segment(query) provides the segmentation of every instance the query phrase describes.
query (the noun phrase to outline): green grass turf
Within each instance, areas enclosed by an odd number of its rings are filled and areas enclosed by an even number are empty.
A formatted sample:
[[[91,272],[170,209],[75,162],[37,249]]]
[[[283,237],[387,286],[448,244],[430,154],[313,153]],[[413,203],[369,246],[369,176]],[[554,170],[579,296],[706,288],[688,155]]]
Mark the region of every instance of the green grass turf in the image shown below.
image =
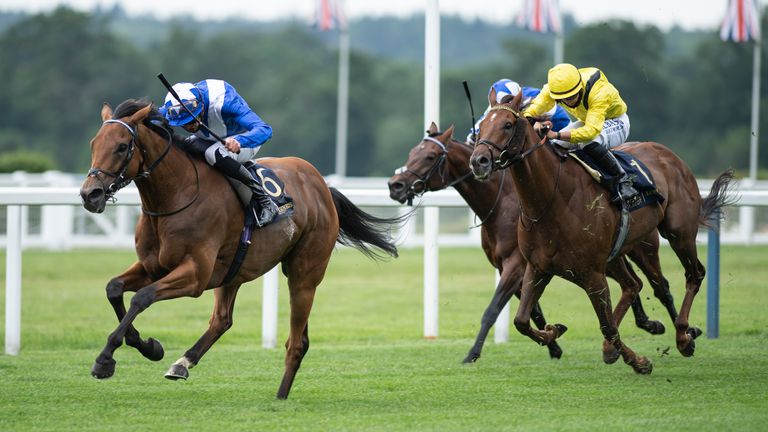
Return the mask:
[[[235,311],[235,324],[191,372],[188,382],[165,381],[162,374],[205,330],[213,302],[210,292],[197,299],[178,299],[153,305],[135,321],[143,336],[161,340],[167,356],[159,362],[150,362],[128,346],[116,350],[116,376],[102,382],[89,377],[90,366],[117,322],[103,292],[107,281],[134,261],[132,251],[24,251],[23,274],[22,349],[19,356],[0,355],[0,431],[45,430],[408,430],[764,430],[768,422],[767,314],[768,246],[722,247],[720,339],[698,338],[695,357],[683,359],[676,350],[669,317],[647,288],[641,294],[650,317],[664,321],[668,333],[653,337],[634,327],[631,316],[621,328],[624,342],[654,363],[653,374],[640,377],[624,364],[604,365],[601,360],[601,336],[589,300],[580,288],[555,278],[541,300],[548,322],[562,322],[570,328],[560,341],[565,354],[560,361],[549,360],[546,350],[511,329],[509,344],[488,343],[478,364],[461,365],[493,290],[493,272],[479,249],[440,249],[440,335],[436,341],[422,340],[422,255],[420,250],[403,250],[399,259],[375,264],[353,250],[341,249],[335,253],[325,280],[319,287],[310,321],[311,347],[286,402],[273,399],[282,373],[283,349],[261,349],[261,281],[251,282],[241,288]],[[683,295],[683,271],[667,246],[662,248],[662,263],[678,307]],[[690,323],[706,328],[706,282],[695,301]],[[288,301],[284,278],[280,283],[279,341],[287,336]],[[5,278],[3,265],[0,305],[4,312]],[[612,282],[613,299],[619,298]]]

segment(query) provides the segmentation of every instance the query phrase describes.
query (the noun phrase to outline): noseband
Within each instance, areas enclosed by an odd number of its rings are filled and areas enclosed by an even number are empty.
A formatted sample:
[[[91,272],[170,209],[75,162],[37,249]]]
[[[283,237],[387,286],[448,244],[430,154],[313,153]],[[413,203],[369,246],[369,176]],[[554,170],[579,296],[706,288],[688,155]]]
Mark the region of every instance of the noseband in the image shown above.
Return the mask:
[[[499,152],[499,156],[493,162],[493,168],[496,170],[504,169],[520,161],[539,148],[543,146],[546,141],[546,136],[544,136],[538,144],[527,150],[521,153],[518,153],[511,157],[505,157],[510,153],[512,142],[516,135],[512,134],[506,142],[503,148],[492,141],[484,139],[479,141],[476,145],[484,145],[487,147],[495,149]],[[520,118],[520,113],[509,106],[500,104],[490,108],[489,112],[502,110],[507,111],[512,113],[516,120]]]

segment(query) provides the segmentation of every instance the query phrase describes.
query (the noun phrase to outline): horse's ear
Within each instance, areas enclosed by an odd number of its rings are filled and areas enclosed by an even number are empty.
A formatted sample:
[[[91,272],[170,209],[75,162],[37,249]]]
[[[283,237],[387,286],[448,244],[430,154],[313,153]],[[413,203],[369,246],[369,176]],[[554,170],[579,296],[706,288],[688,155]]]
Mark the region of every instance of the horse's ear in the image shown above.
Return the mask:
[[[522,99],[522,91],[521,91],[511,100],[512,108],[518,111],[519,111]]]
[[[102,121],[107,121],[105,120],[111,119],[113,111],[112,110],[111,106],[106,102],[104,102],[101,111],[101,115]]]
[[[488,99],[489,103],[490,106],[494,106],[498,104],[497,99],[497,94],[496,89],[492,87],[488,95]]]
[[[153,107],[153,103],[151,103],[139,110],[130,117],[129,122],[134,124],[138,124],[144,120],[148,116],[151,111]]]
[[[431,135],[439,131],[438,127],[435,122],[431,122],[431,123],[427,131],[428,134]]]
[[[453,124],[443,133],[442,137],[446,140],[444,141],[448,141],[452,138],[454,130],[454,126]]]

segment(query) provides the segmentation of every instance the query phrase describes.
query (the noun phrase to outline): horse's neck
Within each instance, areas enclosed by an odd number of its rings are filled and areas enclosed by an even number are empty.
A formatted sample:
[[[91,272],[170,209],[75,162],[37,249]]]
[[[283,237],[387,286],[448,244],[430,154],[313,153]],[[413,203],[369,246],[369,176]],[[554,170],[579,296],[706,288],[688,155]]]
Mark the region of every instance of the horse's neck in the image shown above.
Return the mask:
[[[502,181],[508,181],[499,173],[492,176],[488,181],[482,182],[475,180],[474,176],[470,176],[462,182],[454,184],[454,187],[462,198],[464,199],[475,214],[481,219],[485,219],[498,203],[496,202],[501,188],[506,187],[510,188],[506,191],[501,192],[508,193],[512,191],[511,185],[502,186]],[[449,178],[445,181],[448,183],[455,181],[470,172],[470,167],[469,160],[472,153],[472,148],[454,143],[449,149],[448,166]]]
[[[515,186],[521,206],[526,214],[530,217],[536,218],[541,217],[546,213],[556,211],[552,208],[559,201],[555,195],[564,191],[558,184],[564,180],[562,162],[557,154],[547,147],[551,144],[546,144],[531,153],[522,160],[512,165],[512,170]],[[538,143],[529,136],[527,150]]]
[[[188,201],[194,192],[194,190],[187,194],[182,191],[190,186],[194,187],[196,180],[194,170],[191,163],[187,160],[188,156],[181,149],[174,145],[171,146],[167,154],[162,156],[170,142],[145,128],[140,128],[140,140],[142,148],[146,150],[146,155],[137,149],[136,155],[143,158],[143,169],[147,169],[161,157],[163,158],[154,168],[148,177],[135,181],[145,209],[160,212],[172,210],[179,203]]]

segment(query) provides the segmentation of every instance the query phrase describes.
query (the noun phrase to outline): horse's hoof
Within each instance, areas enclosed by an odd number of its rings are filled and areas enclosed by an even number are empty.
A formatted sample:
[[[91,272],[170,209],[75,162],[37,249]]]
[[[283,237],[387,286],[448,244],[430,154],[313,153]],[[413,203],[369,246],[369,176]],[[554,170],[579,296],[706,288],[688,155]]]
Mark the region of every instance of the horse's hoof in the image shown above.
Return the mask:
[[[551,359],[560,359],[562,356],[563,352],[560,346],[555,342],[552,343],[547,345],[548,351],[549,349],[549,354]]]
[[[461,363],[466,364],[474,363],[479,359],[480,355],[481,354],[470,352],[464,359]]]
[[[653,335],[657,335],[664,334],[666,329],[664,325],[660,321],[652,320],[648,320],[642,323],[638,323],[637,326],[642,329]]]
[[[603,359],[604,363],[609,364],[613,364],[619,359],[620,355],[619,350],[615,348],[612,344],[604,344],[603,351]]]
[[[140,353],[146,358],[152,361],[158,361],[164,358],[164,350],[162,344],[154,338],[149,338],[146,343],[142,345],[139,349]]]
[[[695,347],[695,342],[693,338],[691,336],[686,345],[678,345],[678,349],[682,356],[686,357],[690,357],[694,355]]]
[[[567,332],[568,328],[568,327],[562,324],[555,324],[555,328],[556,328],[558,333],[558,337],[562,336],[563,335]]]
[[[114,374],[116,361],[113,359],[109,359],[103,360],[97,359],[94,363],[91,371],[91,375],[95,378],[100,379],[106,379],[112,377]]]
[[[639,374],[646,375],[651,373],[653,369],[653,366],[650,360],[643,356],[639,356],[636,361],[633,365],[631,365],[635,372]]]
[[[700,328],[696,327],[689,327],[686,331],[687,334],[691,336],[692,340],[698,338],[701,334],[702,336],[703,332]]]
[[[170,380],[177,380],[181,379],[186,380],[189,376],[189,372],[187,368],[181,364],[175,363],[169,369],[165,374],[164,377]]]

